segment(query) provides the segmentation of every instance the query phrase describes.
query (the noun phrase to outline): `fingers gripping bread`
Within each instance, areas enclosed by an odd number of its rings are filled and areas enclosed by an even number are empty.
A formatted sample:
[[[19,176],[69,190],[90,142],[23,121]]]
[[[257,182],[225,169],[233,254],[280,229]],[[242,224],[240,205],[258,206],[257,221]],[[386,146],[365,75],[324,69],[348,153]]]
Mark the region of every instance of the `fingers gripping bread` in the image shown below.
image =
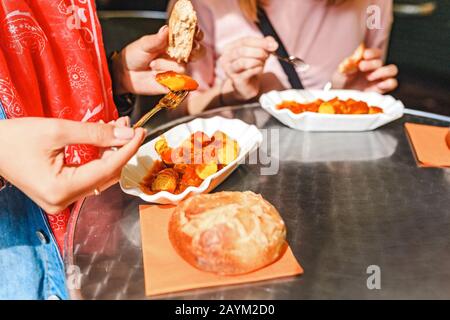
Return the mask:
[[[364,44],[362,43],[356,50],[353,54],[353,55],[347,58],[339,65],[338,69],[340,73],[345,74],[349,74],[356,73],[359,69],[359,64],[363,59],[364,52],[366,48]]]

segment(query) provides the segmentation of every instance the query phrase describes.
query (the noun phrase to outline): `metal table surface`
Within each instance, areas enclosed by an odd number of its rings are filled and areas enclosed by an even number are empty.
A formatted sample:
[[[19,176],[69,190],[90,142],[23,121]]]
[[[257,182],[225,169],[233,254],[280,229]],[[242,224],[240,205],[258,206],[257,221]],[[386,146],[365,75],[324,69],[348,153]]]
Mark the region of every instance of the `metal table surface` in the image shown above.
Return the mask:
[[[278,208],[287,225],[289,243],[305,271],[303,276],[244,285],[210,288],[166,295],[159,298],[182,299],[343,299],[450,298],[450,169],[419,168],[414,159],[403,126],[405,121],[445,126],[450,123],[417,116],[407,116],[372,132],[348,133],[308,133],[290,130],[260,108],[248,106],[214,110],[201,115],[207,117],[218,115],[230,118],[238,118],[264,129],[268,148],[263,148],[260,164],[242,164],[217,190],[251,190],[261,194]],[[140,199],[124,194],[116,184],[99,196],[87,198],[70,220],[66,259],[67,269],[80,271],[79,290],[72,290],[73,298],[88,299],[145,299],[138,205],[143,204]],[[372,265],[379,266],[381,273],[381,289],[369,290],[367,286],[367,268]],[[185,118],[154,131],[153,137],[189,118]],[[278,174],[262,176],[261,169],[276,169],[279,162]]]

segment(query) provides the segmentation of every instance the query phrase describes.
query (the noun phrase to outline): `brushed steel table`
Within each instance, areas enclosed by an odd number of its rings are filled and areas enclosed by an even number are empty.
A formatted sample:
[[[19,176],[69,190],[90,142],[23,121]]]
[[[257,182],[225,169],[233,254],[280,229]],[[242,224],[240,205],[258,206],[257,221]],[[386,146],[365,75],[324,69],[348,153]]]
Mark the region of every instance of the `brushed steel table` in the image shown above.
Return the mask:
[[[450,169],[419,168],[416,164],[404,130],[404,122],[449,126],[448,122],[419,115],[408,115],[373,132],[345,133],[311,133],[295,131],[286,127],[257,106],[247,106],[218,109],[199,115],[203,117],[220,116],[239,119],[256,125],[264,131],[265,141],[260,151],[258,164],[242,164],[217,190],[253,191],[261,194],[278,208],[287,225],[289,243],[305,271],[303,276],[252,284],[196,290],[166,295],[158,298],[183,299],[345,299],[450,298]],[[88,198],[78,206],[70,221],[65,260],[73,299],[145,299],[138,205],[143,204],[140,199],[124,194],[117,184],[98,196]],[[188,117],[173,121],[152,131],[150,139],[178,124],[193,119]],[[369,289],[366,283],[374,270],[379,270],[380,289]]]

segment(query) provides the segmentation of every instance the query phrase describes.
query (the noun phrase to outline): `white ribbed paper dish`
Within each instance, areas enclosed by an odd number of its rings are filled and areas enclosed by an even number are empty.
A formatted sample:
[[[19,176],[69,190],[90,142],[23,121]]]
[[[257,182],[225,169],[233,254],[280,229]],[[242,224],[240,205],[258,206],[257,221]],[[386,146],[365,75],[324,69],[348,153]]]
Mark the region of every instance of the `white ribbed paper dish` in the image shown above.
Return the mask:
[[[261,106],[274,117],[287,126],[294,129],[304,131],[368,131],[376,129],[403,116],[404,108],[403,103],[389,95],[383,95],[373,92],[365,92],[350,90],[331,90],[327,91],[319,90],[288,90],[284,91],[272,91],[261,96],[260,101]],[[292,100],[301,103],[311,102],[317,99],[330,100],[336,97],[343,100],[352,99],[366,102],[371,106],[376,106],[383,109],[383,113],[378,114],[356,115],[322,114],[311,112],[306,112],[299,114],[295,114],[288,109],[279,110],[275,107],[283,101]]]
[[[201,131],[211,136],[219,130],[238,142],[240,149],[239,155],[235,160],[219,171],[205,179],[199,187],[188,187],[182,194],[174,194],[164,191],[151,195],[144,193],[140,187],[140,183],[147,174],[152,166],[154,160],[160,160],[159,156],[155,150],[154,146],[159,137],[141,146],[137,153],[124,167],[121,173],[120,184],[121,188],[125,193],[139,197],[147,202],[161,204],[176,204],[187,197],[191,195],[210,192],[228,177],[238,166],[241,161],[250,153],[257,149],[261,144],[263,140],[262,134],[256,126],[248,124],[238,119],[227,119],[219,116],[207,119],[199,118],[187,123],[179,125],[171,129],[164,134],[170,147],[177,147],[194,132]]]

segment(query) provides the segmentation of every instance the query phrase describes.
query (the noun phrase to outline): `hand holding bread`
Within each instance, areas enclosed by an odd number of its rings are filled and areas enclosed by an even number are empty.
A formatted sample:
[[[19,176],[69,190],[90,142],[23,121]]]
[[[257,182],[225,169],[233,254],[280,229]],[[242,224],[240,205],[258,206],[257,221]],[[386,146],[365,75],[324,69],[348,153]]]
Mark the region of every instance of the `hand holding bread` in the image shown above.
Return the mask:
[[[158,73],[170,70],[179,73],[184,73],[185,69],[184,65],[180,64],[166,56],[165,52],[168,45],[168,27],[162,27],[157,34],[144,36],[124,48],[120,53],[113,57],[112,63],[114,90],[115,94],[131,93],[135,94],[148,95],[164,94],[168,92],[167,88],[159,84],[155,78]]]
[[[350,57],[346,58],[339,66],[337,71],[332,80],[333,88],[348,88],[366,91],[373,91],[383,94],[392,91],[398,86],[398,82],[396,78],[398,74],[398,69],[396,65],[385,65],[383,59],[383,54],[381,50],[377,48],[366,48],[364,44],[361,44]]]
[[[343,74],[352,74],[358,72],[359,68],[359,63],[363,60],[364,54],[366,48],[364,44],[363,43],[358,46],[358,47],[352,55],[342,61],[338,68],[339,72]]]
[[[114,87],[114,93],[119,95],[126,93],[130,93],[144,95],[154,95],[167,93],[168,89],[157,82],[155,78],[158,73],[170,71],[180,74],[185,73],[185,63],[202,56],[204,49],[200,43],[203,37],[202,31],[197,28],[197,20],[195,12],[189,0],[181,0],[176,3],[169,21],[169,26],[163,26],[157,34],[144,36],[127,46],[118,54],[112,57],[112,72]]]

